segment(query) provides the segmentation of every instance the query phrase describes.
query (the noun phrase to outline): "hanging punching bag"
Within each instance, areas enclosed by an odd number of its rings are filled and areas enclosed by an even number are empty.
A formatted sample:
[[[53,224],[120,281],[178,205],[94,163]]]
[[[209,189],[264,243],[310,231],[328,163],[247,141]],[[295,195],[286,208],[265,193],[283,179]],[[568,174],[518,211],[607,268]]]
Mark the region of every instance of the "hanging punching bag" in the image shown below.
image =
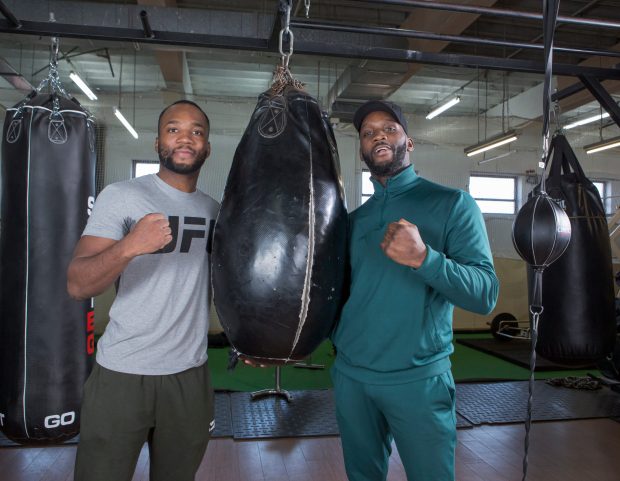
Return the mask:
[[[34,93],[15,107],[7,110],[2,141],[2,224],[0,248],[0,427],[5,435],[13,441],[26,444],[40,444],[61,442],[78,434],[82,388],[91,368],[94,350],[94,318],[91,300],[79,302],[68,297],[66,273],[74,248],[85,226],[94,198],[95,147],[94,126],[88,113],[75,101],[58,95]]]
[[[614,348],[616,327],[615,322],[615,305],[611,251],[606,216],[598,190],[585,175],[566,138],[560,134],[556,134],[551,142],[552,158],[546,188],[550,197],[563,205],[570,219],[572,235],[571,241],[563,256],[545,270],[542,284],[544,309],[540,317],[537,353],[549,360],[560,364],[573,365],[589,364],[608,355]],[[528,266],[528,283],[533,284],[534,269]]]
[[[289,84],[281,93],[269,91],[262,94],[234,156],[214,232],[212,273],[215,305],[222,325],[236,354],[267,363],[286,363],[304,359],[325,339],[331,329],[341,303],[346,245],[346,212],[337,151],[332,129],[313,97]]]

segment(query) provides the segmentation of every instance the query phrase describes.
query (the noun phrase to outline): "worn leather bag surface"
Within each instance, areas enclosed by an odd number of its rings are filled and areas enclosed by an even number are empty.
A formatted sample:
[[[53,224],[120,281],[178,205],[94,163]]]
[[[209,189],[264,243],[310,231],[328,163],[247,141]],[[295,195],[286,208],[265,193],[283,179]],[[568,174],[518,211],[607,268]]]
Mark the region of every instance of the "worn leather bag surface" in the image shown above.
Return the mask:
[[[557,363],[569,365],[583,365],[604,357],[613,351],[615,340],[615,306],[611,249],[605,212],[598,190],[586,176],[564,135],[556,134],[551,143],[552,158],[546,188],[549,196],[565,207],[571,223],[571,240],[564,254],[543,272],[542,297],[544,310],[540,316],[538,342],[536,350],[541,356]],[[528,267],[528,278],[531,292],[533,275],[532,268]]]
[[[14,441],[29,444],[61,442],[79,433],[79,417],[83,386],[92,366],[94,355],[94,320],[91,300],[75,301],[68,296],[66,272],[76,244],[86,224],[95,193],[95,133],[90,117],[77,102],[50,94],[34,94],[15,107],[7,110],[2,141],[2,223],[0,246],[0,413],[2,417],[0,427],[5,435]]]
[[[342,302],[346,246],[346,211],[337,150],[331,127],[314,99],[303,91],[288,86],[281,95],[262,94],[234,156],[214,232],[212,259],[212,275],[215,305],[222,325],[231,344],[238,354],[264,362],[283,363],[300,360],[308,356],[329,334]]]

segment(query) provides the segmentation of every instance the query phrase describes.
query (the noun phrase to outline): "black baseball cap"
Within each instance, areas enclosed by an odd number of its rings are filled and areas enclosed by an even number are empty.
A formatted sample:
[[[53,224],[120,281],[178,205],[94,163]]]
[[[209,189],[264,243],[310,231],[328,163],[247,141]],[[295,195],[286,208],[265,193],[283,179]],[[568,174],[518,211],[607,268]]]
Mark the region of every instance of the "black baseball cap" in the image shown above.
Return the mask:
[[[364,119],[370,113],[377,111],[382,111],[390,114],[402,127],[405,133],[407,134],[408,128],[407,122],[400,107],[395,103],[383,100],[369,100],[360,106],[355,113],[353,119],[353,123],[357,131],[359,132]]]

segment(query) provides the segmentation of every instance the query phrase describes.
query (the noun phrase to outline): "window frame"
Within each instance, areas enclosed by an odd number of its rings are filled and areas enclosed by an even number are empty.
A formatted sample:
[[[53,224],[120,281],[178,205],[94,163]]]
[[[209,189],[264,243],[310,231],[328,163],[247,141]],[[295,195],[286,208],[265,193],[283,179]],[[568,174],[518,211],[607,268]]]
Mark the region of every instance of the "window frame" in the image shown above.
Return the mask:
[[[155,164],[159,165],[159,161],[153,160],[134,159],[132,162],[132,168],[131,177],[132,179],[136,178],[136,174],[137,166],[140,164]]]
[[[515,175],[504,175],[484,173],[470,173],[468,180],[468,191],[471,191],[471,179],[474,177],[478,178],[507,179],[513,180],[512,199],[503,199],[491,197],[487,198],[477,197],[470,193],[478,205],[481,211],[485,215],[515,215],[518,208],[518,177]],[[485,201],[509,203],[513,203],[513,210],[511,213],[503,212],[493,212],[485,211],[479,203],[478,201]]]
[[[606,197],[608,193],[609,185],[609,181],[598,179],[591,179],[591,181],[597,189],[600,195],[601,195],[601,199],[605,213],[605,215],[612,215],[612,213],[608,212],[608,207],[610,203]],[[602,193],[596,186],[596,184],[602,184]]]
[[[361,169],[360,180],[360,193],[359,197],[360,205],[364,204],[374,193],[374,190],[368,194],[369,193],[364,193],[364,177],[367,173],[369,180],[371,175],[370,170],[366,168]]]

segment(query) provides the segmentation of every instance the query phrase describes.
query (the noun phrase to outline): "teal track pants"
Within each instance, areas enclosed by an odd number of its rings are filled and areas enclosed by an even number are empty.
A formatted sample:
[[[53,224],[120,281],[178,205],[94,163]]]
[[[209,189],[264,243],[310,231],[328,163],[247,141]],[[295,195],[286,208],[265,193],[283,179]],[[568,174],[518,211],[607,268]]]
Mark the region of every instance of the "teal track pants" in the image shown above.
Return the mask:
[[[391,385],[366,384],[352,379],[332,368],[337,419],[339,426],[348,481],[386,481],[392,440],[394,440],[405,469],[408,481],[454,481],[454,460],[456,441],[455,388],[451,371],[432,377],[403,384]]]

